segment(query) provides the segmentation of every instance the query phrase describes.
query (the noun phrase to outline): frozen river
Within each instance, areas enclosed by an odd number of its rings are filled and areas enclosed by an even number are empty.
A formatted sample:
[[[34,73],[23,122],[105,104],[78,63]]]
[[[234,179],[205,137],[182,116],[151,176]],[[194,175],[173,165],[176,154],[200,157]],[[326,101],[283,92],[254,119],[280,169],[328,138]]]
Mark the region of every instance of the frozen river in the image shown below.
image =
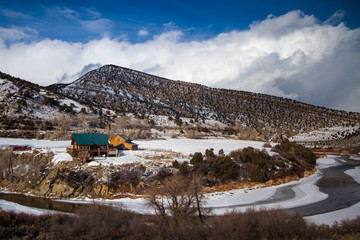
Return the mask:
[[[360,202],[360,184],[352,177],[345,173],[346,171],[354,169],[360,166],[360,162],[356,161],[345,160],[340,158],[334,158],[335,162],[334,166],[323,168],[317,173],[319,177],[314,181],[316,187],[318,187],[319,193],[307,191],[308,197],[313,199],[313,201],[300,203],[299,201],[295,205],[303,205],[301,206],[295,206],[284,204],[294,202],[297,195],[295,190],[304,186],[309,181],[304,181],[297,183],[278,187],[274,190],[272,195],[263,200],[260,200],[248,203],[237,203],[220,206],[216,206],[212,207],[213,211],[217,211],[223,209],[229,210],[236,209],[241,209],[249,207],[257,207],[276,206],[277,205],[294,213],[298,213],[303,216],[311,216],[340,210],[356,204]],[[319,198],[320,193],[323,197]]]
[[[255,189],[244,189],[218,193],[206,194],[207,202],[205,207],[210,208],[214,214],[222,214],[234,210],[242,211],[249,207],[260,208],[264,208],[279,207],[295,213],[298,213],[318,223],[325,223],[330,224],[334,221],[339,221],[348,217],[353,218],[360,215],[360,161],[356,161],[351,159],[338,156],[330,156],[318,161],[318,172],[310,177],[304,178],[299,181],[271,187]],[[89,206],[82,203],[92,204],[93,200],[83,200],[59,201],[22,195],[1,193],[0,196],[0,208],[7,210],[24,211],[39,213],[44,212],[42,209],[65,212],[73,212],[82,206]],[[153,210],[148,208],[145,199],[125,199],[115,200],[95,200],[96,203],[107,204],[111,205],[115,207],[120,204],[131,210],[141,213],[153,213]]]

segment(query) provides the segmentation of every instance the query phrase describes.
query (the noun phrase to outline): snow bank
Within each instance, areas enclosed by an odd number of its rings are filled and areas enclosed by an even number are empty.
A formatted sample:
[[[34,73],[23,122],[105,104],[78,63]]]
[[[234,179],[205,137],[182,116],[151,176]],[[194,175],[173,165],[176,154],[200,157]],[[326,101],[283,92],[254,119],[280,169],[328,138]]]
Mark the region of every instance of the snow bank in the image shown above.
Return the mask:
[[[360,161],[360,158],[352,156],[348,157],[353,160]]]
[[[135,157],[136,152],[134,151],[125,151],[127,152],[118,157],[98,157],[94,159],[95,160],[90,162],[86,165],[89,166],[109,165],[120,165],[132,163],[144,163],[149,162],[149,160],[143,159],[136,156]]]
[[[54,158],[53,156],[52,162],[56,164],[60,162],[68,161],[72,161],[73,160],[70,154],[61,152],[57,153],[54,153]]]
[[[98,204],[110,206],[116,208],[123,208],[128,210],[134,212],[142,214],[155,214],[155,210],[150,206],[148,205],[147,200],[146,198],[135,198],[125,197],[127,198],[115,199],[93,199],[87,198],[81,199],[59,200],[54,200],[57,201],[66,202],[80,204]]]
[[[339,156],[331,155],[326,156],[328,157],[320,158],[316,160],[318,170],[319,169],[324,169],[329,167],[336,166],[341,164],[341,161],[336,158]]]
[[[270,187],[251,190],[237,190],[228,192],[211,194],[206,196],[208,200],[206,207],[214,208],[213,213],[220,215],[232,210],[245,211],[250,205],[256,209],[265,208],[276,208],[278,207],[286,209],[306,205],[327,199],[328,195],[319,191],[319,188],[315,184],[321,176],[318,173],[309,177],[303,178],[298,181]],[[294,186],[291,188],[295,193],[295,197],[291,199],[269,204],[255,204],[258,202],[273,198],[276,194],[276,190],[286,186]]]
[[[352,177],[356,182],[360,184],[360,167],[355,167],[355,169],[351,169],[344,172],[346,174]]]
[[[329,197],[328,196],[328,195],[324,193],[319,191],[319,188],[315,185],[316,183],[321,177],[318,173],[314,175],[307,178],[304,178],[299,181],[300,184],[296,184],[292,189],[295,193],[295,197],[292,199],[278,203],[269,205],[265,205],[265,207],[269,207],[273,208],[278,206],[285,209],[290,208],[307,205],[310,204],[321,201]]]
[[[235,209],[238,210],[245,209],[249,206],[243,207],[233,207],[239,205],[249,205],[254,203],[258,201],[262,201],[270,198],[274,195],[276,191],[276,187],[266,187],[268,188],[250,189],[244,189],[234,190],[226,192],[219,192],[207,194],[205,195],[207,202],[205,207],[213,208],[213,213],[218,214],[223,214],[228,211]]]
[[[306,217],[304,218],[308,220],[308,221],[313,222],[317,224],[325,224],[330,226],[332,225],[336,222],[340,223],[343,220],[352,220],[359,216],[360,216],[360,202],[348,208],[343,209],[335,211],[317,215]]]
[[[11,211],[17,213],[25,213],[35,215],[51,214],[60,213],[60,212],[49,210],[41,209],[30,207],[25,206],[12,202],[0,199],[0,208],[1,210],[10,212]]]

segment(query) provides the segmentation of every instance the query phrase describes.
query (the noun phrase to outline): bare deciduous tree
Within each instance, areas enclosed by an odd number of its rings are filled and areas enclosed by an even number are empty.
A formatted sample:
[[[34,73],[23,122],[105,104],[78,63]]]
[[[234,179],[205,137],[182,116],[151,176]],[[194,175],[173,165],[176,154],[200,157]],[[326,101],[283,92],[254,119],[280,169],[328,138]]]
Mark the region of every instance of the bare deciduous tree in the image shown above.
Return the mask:
[[[186,224],[192,222],[197,219],[203,224],[205,223],[205,216],[210,213],[203,208],[205,201],[204,195],[201,192],[201,179],[195,176],[189,177],[185,177],[181,175],[175,175],[165,183],[164,189],[153,188],[148,200],[150,206],[154,207],[157,215],[161,223],[165,226],[169,226],[177,228],[180,224]]]
[[[16,156],[12,151],[6,151],[6,150],[0,152],[0,168],[2,175],[3,178],[7,178],[9,179],[13,177],[14,175],[14,160]]]
[[[71,126],[72,122],[72,118],[67,115],[63,114],[56,116],[52,121],[53,125],[56,126],[57,131],[51,137],[54,139],[58,139],[60,140],[67,139]]]

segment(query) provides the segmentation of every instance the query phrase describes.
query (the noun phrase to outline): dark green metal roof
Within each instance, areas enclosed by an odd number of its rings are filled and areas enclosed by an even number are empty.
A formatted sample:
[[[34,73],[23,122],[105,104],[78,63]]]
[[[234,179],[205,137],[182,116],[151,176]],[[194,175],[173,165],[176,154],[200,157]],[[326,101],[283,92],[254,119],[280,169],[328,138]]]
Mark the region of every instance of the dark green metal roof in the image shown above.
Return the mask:
[[[73,133],[72,135],[72,139],[75,141],[77,145],[108,145],[109,143],[107,134],[87,134],[77,133]]]
[[[123,134],[117,134],[125,140],[125,142],[130,143],[133,141],[127,136]]]

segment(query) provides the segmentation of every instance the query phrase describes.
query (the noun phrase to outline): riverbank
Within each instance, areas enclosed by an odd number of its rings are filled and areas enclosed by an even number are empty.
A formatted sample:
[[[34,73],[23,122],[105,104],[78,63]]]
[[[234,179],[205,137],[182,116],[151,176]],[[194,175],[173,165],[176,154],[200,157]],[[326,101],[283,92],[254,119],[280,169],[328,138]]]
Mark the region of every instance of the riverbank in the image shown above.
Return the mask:
[[[317,166],[318,170],[314,175],[293,182],[280,185],[263,188],[242,189],[213,193],[205,194],[206,200],[205,208],[211,209],[213,214],[217,215],[221,215],[234,210],[239,211],[244,211],[250,207],[257,209],[268,208],[281,208],[308,216],[306,219],[313,221],[319,224],[327,224],[331,225],[334,221],[340,221],[346,219],[353,219],[359,215],[359,208],[360,196],[348,193],[354,197],[349,201],[344,201],[342,189],[350,190],[344,186],[351,186],[353,190],[359,192],[359,184],[355,181],[353,176],[360,177],[360,162],[354,160],[350,163],[338,156],[333,155],[318,160]],[[128,197],[115,200],[93,199],[74,199],[61,201],[55,200],[50,200],[65,205],[80,204],[100,204],[119,208],[122,207],[141,214],[154,214],[154,210],[149,207],[145,197],[134,199]],[[345,175],[329,181],[328,177],[345,174]],[[350,169],[352,177],[346,175]],[[340,192],[334,195],[334,189]],[[339,186],[333,189],[332,185]],[[0,206],[6,205],[3,201]],[[334,196],[338,196],[334,202]],[[347,180],[346,176],[350,177]]]

